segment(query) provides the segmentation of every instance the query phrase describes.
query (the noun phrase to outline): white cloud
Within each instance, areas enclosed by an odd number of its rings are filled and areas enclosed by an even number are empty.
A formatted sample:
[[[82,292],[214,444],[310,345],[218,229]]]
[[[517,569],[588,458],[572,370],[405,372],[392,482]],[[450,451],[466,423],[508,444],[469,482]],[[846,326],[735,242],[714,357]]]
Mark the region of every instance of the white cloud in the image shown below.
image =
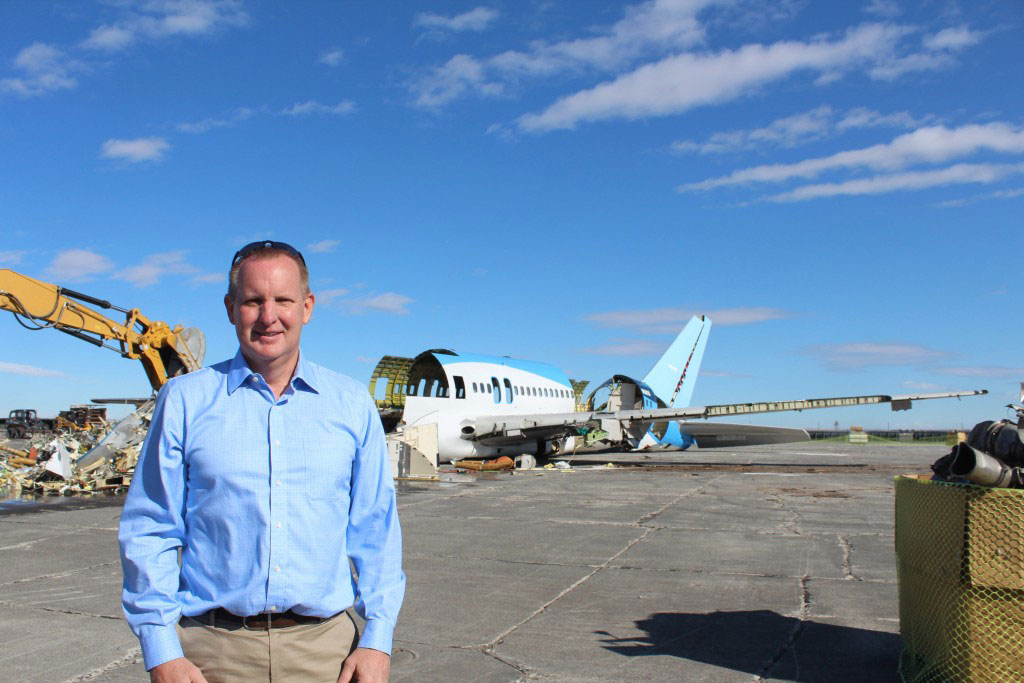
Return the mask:
[[[24,256],[29,252],[22,250],[10,250],[8,251],[0,251],[0,264],[7,265],[15,265],[19,264]]]
[[[967,366],[965,367],[949,367],[936,369],[935,372],[946,375],[962,377],[1010,378],[1020,380],[1024,380],[1024,367],[990,366]]]
[[[457,32],[468,31],[479,32],[488,28],[499,17],[499,11],[481,6],[460,14],[449,17],[432,13],[417,13],[413,25],[430,29]]]
[[[64,373],[60,371],[42,368],[34,366],[8,362],[0,361],[0,373],[5,373],[25,376],[38,377],[65,377]]]
[[[942,386],[934,383],[914,381],[904,381],[901,383],[901,387],[915,391],[932,392],[936,392],[942,390]]]
[[[74,88],[78,83],[70,73],[79,66],[70,60],[63,52],[51,45],[36,42],[21,50],[13,61],[14,67],[22,73],[20,77],[0,79],[0,92],[9,92],[25,97],[37,96],[58,90]]]
[[[906,112],[895,112],[888,114],[883,114],[877,111],[862,107],[858,107],[847,112],[836,124],[836,130],[841,131],[853,128],[880,127],[913,128],[928,122],[926,118],[919,119]]]
[[[983,33],[972,31],[965,26],[944,29],[936,33],[923,36],[921,43],[924,51],[910,53],[900,56],[894,54],[882,59],[879,64],[868,72],[872,78],[883,80],[893,80],[909,72],[935,70],[947,67],[955,63],[952,53],[980,42],[983,37]]]
[[[680,141],[673,143],[672,148],[679,152],[696,151],[703,155],[724,153],[753,148],[760,145],[769,144],[785,147],[792,147],[825,137],[830,132],[833,115],[832,109],[826,104],[811,110],[777,119],[763,128],[717,132],[702,144],[689,141]]]
[[[416,105],[427,108],[438,108],[462,96],[468,91],[473,91],[482,96],[495,96],[503,93],[504,87],[500,82],[488,82],[485,75],[485,64],[468,55],[461,54],[453,57],[442,66],[434,69],[432,73],[414,84],[418,93]]]
[[[326,105],[313,100],[297,103],[290,107],[282,110],[282,114],[293,116],[297,116],[313,114],[321,114],[344,115],[349,114],[355,111],[356,107],[355,103],[349,100],[344,100],[335,105]]]
[[[94,29],[86,40],[81,43],[84,48],[112,53],[122,50],[141,40],[150,39],[161,39],[179,36],[194,36],[210,34],[222,28],[243,26],[248,23],[248,15],[237,0],[147,0],[146,2],[127,5],[123,18],[114,23],[102,25]]]
[[[966,25],[954,28],[947,28],[937,33],[925,36],[922,41],[924,47],[930,50],[955,50],[971,46],[980,42],[983,37],[982,32],[971,31]]]
[[[867,6],[865,6],[864,11],[869,14],[885,18],[894,18],[902,13],[902,8],[897,0],[872,0]]]
[[[86,249],[70,249],[59,252],[46,270],[49,277],[60,282],[69,281],[87,281],[112,270],[114,265],[106,256]]]
[[[527,77],[548,76],[562,72],[593,68],[604,70],[615,70],[654,50],[687,48],[702,43],[706,35],[696,15],[708,5],[721,4],[724,0],[650,0],[626,8],[622,19],[609,27],[594,29],[591,36],[555,42],[533,41],[526,51],[510,50],[485,59],[480,59],[464,54],[458,54],[409,86],[418,107],[439,108],[460,97],[470,94],[487,97],[503,94],[508,86]]]
[[[614,340],[610,343],[603,345],[581,349],[583,353],[598,355],[623,356],[645,356],[662,354],[668,346],[663,342],[644,340]]]
[[[344,52],[340,49],[330,49],[321,53],[318,61],[321,63],[331,67],[335,67],[341,64],[344,58]]]
[[[738,378],[750,377],[750,375],[739,373],[735,373],[723,371],[708,370],[701,368],[699,372],[700,377]]]
[[[781,309],[770,307],[736,307],[701,311],[689,309],[667,308],[636,310],[615,311],[585,315],[584,319],[601,327],[633,329],[638,332],[657,334],[677,333],[694,315],[705,315],[716,325],[742,325],[792,317],[791,313]]]
[[[723,186],[763,182],[781,182],[794,178],[813,178],[826,171],[838,169],[863,168],[878,170],[898,170],[915,163],[939,163],[983,151],[1011,154],[1024,153],[1024,130],[1001,121],[983,125],[973,124],[951,129],[941,126],[924,127],[898,137],[887,143],[806,160],[790,164],[771,164],[752,167],[733,172],[729,175],[680,186],[679,191],[707,190]]]
[[[972,197],[952,199],[937,202],[935,206],[941,208],[963,207],[983,201],[992,200],[1006,200],[1019,198],[1024,196],[1024,188],[1012,188],[972,196]]]
[[[197,273],[198,269],[185,261],[187,250],[177,250],[151,254],[140,264],[123,269],[115,275],[116,279],[125,280],[138,287],[144,287],[156,284],[165,276],[172,274],[192,275]],[[201,282],[209,276],[198,276],[193,278],[193,282]]]
[[[205,284],[218,284],[226,281],[227,277],[224,273],[199,273],[191,279],[192,284],[200,285]]]
[[[391,291],[379,294],[355,299],[347,299],[341,302],[350,313],[359,314],[367,312],[379,312],[400,315],[406,315],[410,312],[407,307],[414,299]]]
[[[703,155],[727,153],[770,145],[780,147],[793,147],[823,139],[835,133],[855,128],[882,127],[912,128],[927,123],[927,118],[917,119],[905,111],[887,114],[861,107],[852,109],[840,116],[828,105],[822,105],[814,109],[777,119],[766,126],[759,128],[716,132],[703,142],[685,140],[673,142],[670,149],[677,152],[696,152]]]
[[[818,357],[827,368],[837,370],[853,369],[874,366],[901,365],[918,365],[948,358],[951,354],[920,345],[899,343],[857,342],[844,344],[815,346],[808,349],[810,353]]]
[[[149,137],[145,138],[125,139],[110,139],[104,142],[101,149],[101,157],[119,160],[131,163],[137,163],[147,161],[158,161],[162,159],[165,152],[170,149],[170,145],[163,137]]]
[[[314,292],[317,304],[322,305],[329,305],[347,295],[351,291],[348,289],[339,288],[335,289],[329,289],[317,291]]]
[[[678,54],[642,66],[613,80],[559,99],[542,112],[520,116],[519,125],[522,130],[536,132],[574,128],[578,123],[611,119],[633,119],[681,113],[699,106],[732,100],[747,94],[758,87],[800,71],[839,72],[864,64],[872,64],[893,53],[899,41],[910,29],[884,24],[868,24],[848,31],[845,36],[835,40],[817,39],[810,42],[782,41],[770,45],[750,44],[735,50],[699,54],[691,53]]]
[[[340,240],[330,239],[319,241],[307,245],[307,251],[314,253],[328,253],[334,251],[340,243]]]
[[[1024,173],[1024,163],[1012,165],[982,164],[958,164],[944,169],[887,174],[835,183],[825,183],[801,186],[787,192],[765,197],[769,201],[781,202],[802,201],[819,198],[843,195],[858,195],[881,194],[899,191],[918,190],[954,184],[987,184],[999,181],[1008,176]]]
[[[230,116],[223,118],[208,118],[195,122],[184,122],[176,124],[175,128],[181,132],[197,134],[204,133],[214,129],[233,126],[252,117],[257,112],[251,108],[244,107],[236,109]]]

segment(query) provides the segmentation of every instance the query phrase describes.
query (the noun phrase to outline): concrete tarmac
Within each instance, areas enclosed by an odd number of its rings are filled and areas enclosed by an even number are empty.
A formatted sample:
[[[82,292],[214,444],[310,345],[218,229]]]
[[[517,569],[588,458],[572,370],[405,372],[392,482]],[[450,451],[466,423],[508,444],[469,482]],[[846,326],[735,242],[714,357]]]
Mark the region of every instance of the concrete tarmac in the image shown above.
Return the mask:
[[[893,548],[893,475],[927,472],[930,463],[949,449],[939,446],[810,443],[687,452],[668,455],[576,458],[572,469],[454,477],[452,482],[398,484],[408,588],[396,634],[391,681],[751,681],[895,681],[900,648],[896,567]],[[147,681],[136,642],[122,618],[116,533],[121,499],[96,497],[0,505],[0,681]],[[644,467],[596,468],[611,459]]]

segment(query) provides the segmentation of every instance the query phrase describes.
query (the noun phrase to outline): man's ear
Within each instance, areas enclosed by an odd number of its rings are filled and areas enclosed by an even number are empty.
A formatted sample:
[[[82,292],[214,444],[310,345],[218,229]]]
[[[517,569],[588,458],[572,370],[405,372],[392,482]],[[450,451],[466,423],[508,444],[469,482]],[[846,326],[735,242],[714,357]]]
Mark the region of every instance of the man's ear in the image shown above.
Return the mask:
[[[234,314],[233,305],[234,301],[230,295],[225,295],[224,302],[227,313],[228,319],[233,326],[235,323],[234,318]]]
[[[315,296],[313,293],[309,293],[304,300],[303,325],[309,322],[311,318],[315,302]]]

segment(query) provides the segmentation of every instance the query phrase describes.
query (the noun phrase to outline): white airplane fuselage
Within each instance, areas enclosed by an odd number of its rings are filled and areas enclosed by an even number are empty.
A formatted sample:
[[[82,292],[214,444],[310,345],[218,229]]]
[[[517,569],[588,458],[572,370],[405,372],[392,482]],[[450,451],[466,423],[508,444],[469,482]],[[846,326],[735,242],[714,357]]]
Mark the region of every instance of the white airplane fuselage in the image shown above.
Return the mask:
[[[437,425],[438,450],[442,460],[535,452],[536,442],[530,441],[497,445],[489,445],[461,438],[461,425],[466,419],[475,417],[548,413],[572,413],[576,406],[571,382],[563,372],[548,364],[498,357],[431,354],[438,360],[446,382],[417,382],[405,397],[403,421],[406,426],[414,427],[433,423]]]

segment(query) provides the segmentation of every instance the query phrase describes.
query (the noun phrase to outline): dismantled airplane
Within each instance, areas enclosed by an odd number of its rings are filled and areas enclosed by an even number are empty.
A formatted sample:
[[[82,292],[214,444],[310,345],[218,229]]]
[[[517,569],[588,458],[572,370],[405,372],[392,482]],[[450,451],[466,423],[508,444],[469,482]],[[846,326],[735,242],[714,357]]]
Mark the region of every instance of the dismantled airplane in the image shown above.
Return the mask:
[[[573,381],[551,364],[510,358],[458,353],[445,349],[429,349],[414,358],[383,356],[369,383],[387,430],[413,435],[406,443],[432,442],[425,450],[436,453],[439,461],[521,454],[545,456],[570,450],[583,443],[587,435],[599,433],[601,443],[617,450],[684,449],[696,443],[700,448],[802,441],[810,437],[801,429],[703,422],[708,418],[773,412],[889,403],[894,411],[910,409],[913,400],[953,398],[986,394],[988,390],[890,396],[878,395],[689,407],[711,326],[709,318],[694,315],[642,381],[616,374],[582,398],[587,382]]]

